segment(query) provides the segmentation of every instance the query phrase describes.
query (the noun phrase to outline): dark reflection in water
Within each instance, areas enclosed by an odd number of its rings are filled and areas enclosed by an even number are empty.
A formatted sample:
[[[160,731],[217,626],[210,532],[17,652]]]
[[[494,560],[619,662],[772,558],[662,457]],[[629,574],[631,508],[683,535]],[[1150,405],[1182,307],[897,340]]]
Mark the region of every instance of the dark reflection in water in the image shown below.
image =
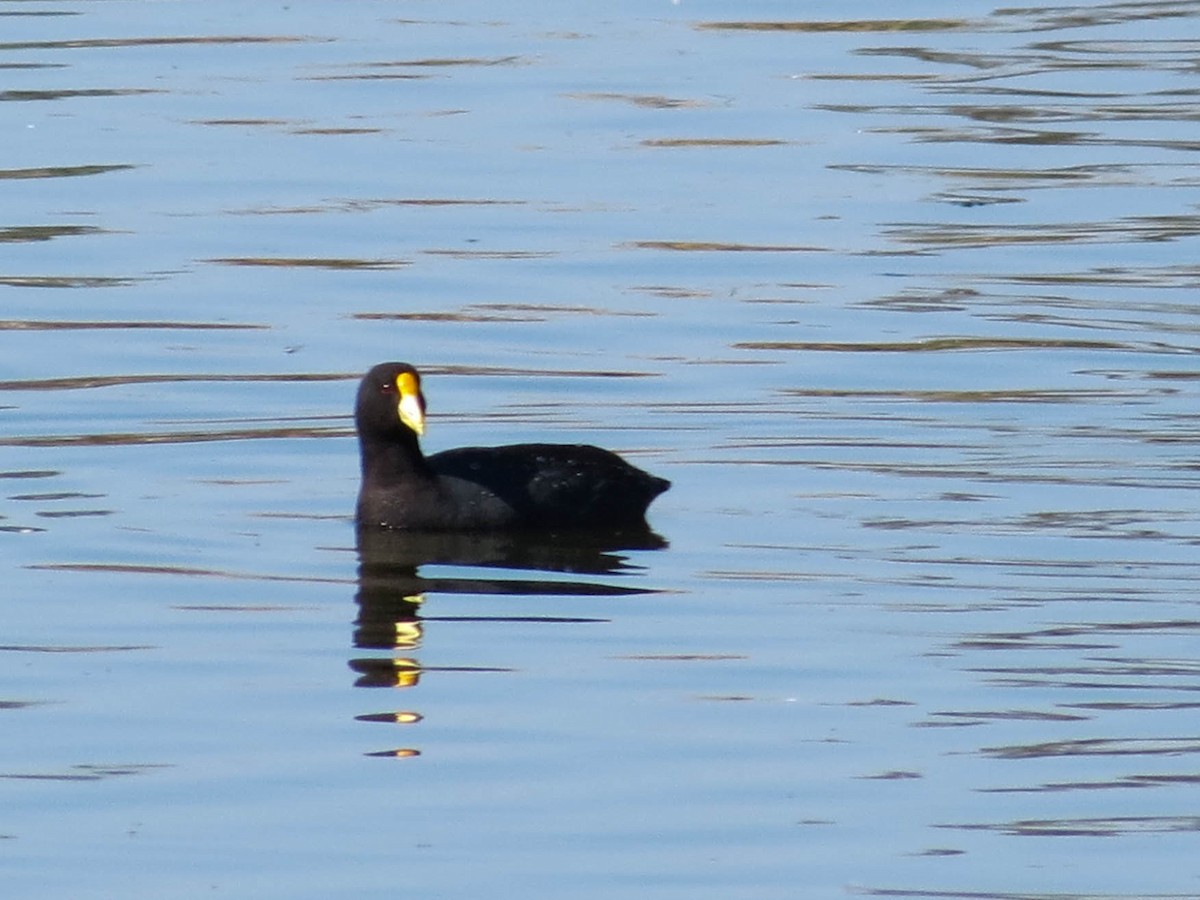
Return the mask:
[[[989,831],[1016,836],[1091,836],[1102,837],[1130,833],[1187,832],[1200,831],[1200,817],[1186,816],[1165,816],[1161,817],[1124,817],[1032,820],[1021,820],[983,825],[957,825],[944,827]]]
[[[425,623],[442,621],[551,624],[601,622],[605,619],[574,616],[521,615],[471,616],[434,616],[423,613],[429,595],[456,595],[586,597],[625,596],[652,593],[654,589],[612,584],[599,579],[633,573],[639,569],[628,561],[625,551],[662,549],[667,543],[661,536],[647,529],[596,532],[553,533],[449,533],[427,534],[359,528],[357,538],[359,565],[356,620],[353,643],[357,649],[387,651],[389,655],[351,658],[348,665],[358,674],[357,687],[411,688],[418,685],[424,672],[502,672],[502,668],[474,666],[425,666],[415,657],[403,655],[418,650],[423,640]],[[414,724],[422,719],[420,712],[405,710],[359,714],[358,721]],[[469,566],[473,574],[437,576],[420,573],[423,566]],[[421,751],[408,747],[368,754],[387,757],[413,757]],[[511,578],[507,573],[515,570],[546,574]]]

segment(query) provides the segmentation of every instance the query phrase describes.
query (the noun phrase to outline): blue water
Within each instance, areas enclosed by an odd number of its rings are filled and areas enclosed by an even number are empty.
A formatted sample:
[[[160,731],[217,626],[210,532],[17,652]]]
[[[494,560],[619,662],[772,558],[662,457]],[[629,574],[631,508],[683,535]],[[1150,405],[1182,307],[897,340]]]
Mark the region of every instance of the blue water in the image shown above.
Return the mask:
[[[0,2],[0,711],[0,873],[14,897],[395,897],[721,897],[1157,898],[1200,896],[1195,846],[1197,667],[1197,212],[1194,1],[1000,9],[986,4],[622,4],[584,12],[549,4],[18,2]],[[357,377],[387,358],[421,366],[431,410],[427,449],[528,440],[599,443],[675,483],[649,516],[665,547],[475,540],[359,547],[350,517],[359,474],[350,414]]]

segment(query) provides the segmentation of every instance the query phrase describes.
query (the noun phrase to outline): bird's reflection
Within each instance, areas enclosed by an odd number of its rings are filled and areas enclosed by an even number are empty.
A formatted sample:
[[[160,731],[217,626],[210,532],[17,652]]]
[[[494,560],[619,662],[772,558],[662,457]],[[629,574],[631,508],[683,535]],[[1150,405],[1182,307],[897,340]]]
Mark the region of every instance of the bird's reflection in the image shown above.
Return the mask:
[[[650,593],[652,589],[612,584],[598,576],[619,576],[639,570],[628,561],[627,551],[665,548],[666,540],[648,529],[568,533],[452,533],[428,534],[361,528],[357,532],[358,569],[357,615],[353,643],[357,649],[387,651],[386,655],[362,656],[350,659],[350,667],[358,674],[357,687],[415,688],[427,670],[415,655],[423,642],[425,623],[440,621],[424,612],[428,596],[459,594],[519,596],[622,596]],[[412,724],[422,719],[417,711],[373,712],[356,717],[361,721]],[[461,575],[422,575],[424,566],[471,567],[479,572]],[[550,622],[590,621],[580,617],[506,616],[507,620]],[[409,747],[372,754],[391,757],[419,755],[419,750]],[[454,671],[498,671],[482,667],[455,666]],[[538,578],[537,572],[554,573],[555,578]],[[514,569],[526,572],[524,577],[512,577]],[[464,621],[462,616],[440,618],[444,620]],[[484,621],[491,617],[478,616],[466,620]]]

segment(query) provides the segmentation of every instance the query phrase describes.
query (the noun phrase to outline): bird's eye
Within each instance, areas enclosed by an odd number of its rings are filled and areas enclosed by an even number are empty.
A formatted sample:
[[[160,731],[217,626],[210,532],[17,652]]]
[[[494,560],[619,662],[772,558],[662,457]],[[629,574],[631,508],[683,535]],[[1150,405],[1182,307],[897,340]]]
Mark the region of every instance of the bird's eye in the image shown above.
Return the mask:
[[[393,382],[389,381],[386,381],[379,384],[380,392],[386,394],[393,393],[395,390],[395,386]]]

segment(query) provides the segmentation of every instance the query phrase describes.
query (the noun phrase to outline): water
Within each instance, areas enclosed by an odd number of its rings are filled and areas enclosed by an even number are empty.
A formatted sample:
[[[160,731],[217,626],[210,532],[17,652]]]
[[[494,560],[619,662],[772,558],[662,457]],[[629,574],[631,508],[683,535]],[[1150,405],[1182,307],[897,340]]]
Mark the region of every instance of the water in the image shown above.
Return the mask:
[[[1161,898],[1197,896],[1197,548],[1196,75],[1198,2],[1140,2],[1030,8],[951,3],[839,5],[628,3],[581,12],[550,4],[78,2],[0,2],[0,423],[1,616],[0,867],[12,895],[92,897],[489,895],[707,897]],[[663,542],[394,541],[359,547],[349,518],[358,481],[350,413],[356,377],[382,359],[408,359],[426,372],[431,448],[531,440],[600,442],[675,483],[649,516]]]

